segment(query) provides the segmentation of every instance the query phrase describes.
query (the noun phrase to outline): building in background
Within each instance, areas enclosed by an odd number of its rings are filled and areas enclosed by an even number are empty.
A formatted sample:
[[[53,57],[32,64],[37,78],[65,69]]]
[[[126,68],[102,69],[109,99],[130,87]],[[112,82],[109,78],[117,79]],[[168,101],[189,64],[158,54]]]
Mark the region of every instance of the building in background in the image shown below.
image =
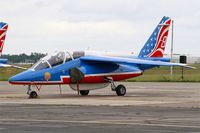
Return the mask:
[[[196,63],[194,64],[200,63],[200,57],[198,56],[194,56],[186,54],[173,54],[173,57],[172,62],[178,63],[181,55],[187,56],[187,63],[189,64],[193,64]],[[170,54],[165,54],[164,57],[170,58]]]

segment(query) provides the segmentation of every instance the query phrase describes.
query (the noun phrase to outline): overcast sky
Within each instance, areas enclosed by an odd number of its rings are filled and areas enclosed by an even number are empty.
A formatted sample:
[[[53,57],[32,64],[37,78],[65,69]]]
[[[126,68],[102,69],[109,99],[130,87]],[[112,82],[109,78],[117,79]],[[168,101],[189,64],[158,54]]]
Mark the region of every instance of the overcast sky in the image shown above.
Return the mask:
[[[9,28],[4,48],[4,54],[12,54],[38,52],[47,53],[55,51],[68,49],[73,50],[87,50],[110,51],[124,53],[129,53],[131,52],[138,53],[160,20],[164,16],[170,16],[174,21],[174,52],[182,54],[200,55],[200,0],[1,0],[0,11],[0,21],[6,22],[9,24]],[[168,38],[166,53],[169,53],[170,49],[170,38]]]

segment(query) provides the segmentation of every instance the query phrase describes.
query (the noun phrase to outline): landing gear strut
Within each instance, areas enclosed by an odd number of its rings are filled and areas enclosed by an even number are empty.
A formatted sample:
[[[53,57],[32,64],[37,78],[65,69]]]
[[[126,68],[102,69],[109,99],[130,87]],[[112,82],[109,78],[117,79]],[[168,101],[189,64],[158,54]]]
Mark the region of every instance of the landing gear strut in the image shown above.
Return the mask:
[[[110,82],[111,86],[111,90],[114,91],[116,91],[116,94],[119,96],[124,96],[126,93],[126,87],[125,86],[121,84],[117,86],[115,85],[113,79],[108,77],[105,77],[106,82],[107,81]]]
[[[36,91],[32,91],[31,89],[31,85],[28,85],[28,89],[27,93],[29,96],[29,98],[37,98],[38,96],[37,92]]]

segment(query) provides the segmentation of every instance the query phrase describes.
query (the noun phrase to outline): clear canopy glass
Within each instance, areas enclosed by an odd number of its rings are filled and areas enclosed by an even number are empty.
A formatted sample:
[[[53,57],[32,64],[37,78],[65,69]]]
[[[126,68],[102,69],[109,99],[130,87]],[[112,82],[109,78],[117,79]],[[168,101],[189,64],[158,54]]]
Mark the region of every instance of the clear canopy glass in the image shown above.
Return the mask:
[[[56,53],[52,55],[48,55],[41,59],[34,65],[33,66],[31,69],[36,71],[39,70],[40,70],[53,67],[56,66],[57,66],[66,62],[72,60],[72,57],[70,53],[69,52],[65,52],[61,51],[62,52],[56,52]]]

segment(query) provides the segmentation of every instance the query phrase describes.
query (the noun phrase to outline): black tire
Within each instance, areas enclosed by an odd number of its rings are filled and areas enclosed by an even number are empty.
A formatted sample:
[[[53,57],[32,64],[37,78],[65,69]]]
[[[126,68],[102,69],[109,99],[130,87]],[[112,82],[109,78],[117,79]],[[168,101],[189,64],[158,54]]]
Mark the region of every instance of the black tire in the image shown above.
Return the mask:
[[[88,95],[89,94],[89,90],[80,90],[80,94],[83,95]]]
[[[118,85],[116,88],[116,94],[119,96],[124,96],[126,93],[126,89],[124,85]]]
[[[34,91],[32,91],[29,96],[29,98],[37,98],[38,96],[36,92]]]

